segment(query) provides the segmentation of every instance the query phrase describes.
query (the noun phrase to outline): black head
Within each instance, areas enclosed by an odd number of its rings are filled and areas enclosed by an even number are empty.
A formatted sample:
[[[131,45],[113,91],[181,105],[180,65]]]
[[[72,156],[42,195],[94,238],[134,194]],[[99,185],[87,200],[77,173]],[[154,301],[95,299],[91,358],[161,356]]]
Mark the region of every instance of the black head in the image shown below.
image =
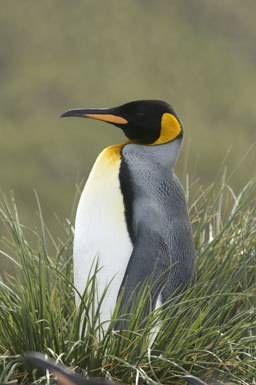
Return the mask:
[[[160,144],[168,142],[182,136],[183,131],[181,123],[177,115],[171,106],[165,102],[157,100],[141,100],[127,103],[118,107],[98,109],[81,109],[69,110],[62,114],[61,117],[74,116],[92,118],[114,124],[116,126],[121,128],[128,139],[138,143],[147,144]]]

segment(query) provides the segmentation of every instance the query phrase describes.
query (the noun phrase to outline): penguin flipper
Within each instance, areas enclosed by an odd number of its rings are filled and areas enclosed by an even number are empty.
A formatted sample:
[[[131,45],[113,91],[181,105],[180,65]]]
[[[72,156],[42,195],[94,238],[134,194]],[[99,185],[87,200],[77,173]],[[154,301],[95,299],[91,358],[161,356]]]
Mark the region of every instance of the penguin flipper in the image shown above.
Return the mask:
[[[149,294],[148,303],[145,310],[145,317],[147,316],[150,310],[150,302],[152,305],[153,310],[169,273],[170,265],[170,259],[167,246],[158,232],[147,228],[143,228],[138,231],[135,244],[118,294],[121,295],[121,303],[119,309],[119,313],[124,321],[123,326],[129,317],[130,311],[133,305],[137,300],[143,285],[147,284],[150,290]],[[121,322],[117,322],[117,328],[119,328]]]

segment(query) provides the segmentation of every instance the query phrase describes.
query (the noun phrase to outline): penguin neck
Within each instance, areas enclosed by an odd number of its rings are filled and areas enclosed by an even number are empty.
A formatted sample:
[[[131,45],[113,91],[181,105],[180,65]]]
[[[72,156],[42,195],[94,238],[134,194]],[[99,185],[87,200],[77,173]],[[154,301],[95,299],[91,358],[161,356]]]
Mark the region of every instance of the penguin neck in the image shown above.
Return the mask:
[[[157,164],[162,168],[168,170],[173,169],[175,165],[181,149],[182,142],[182,138],[180,137],[176,139],[162,144],[143,146],[144,150],[143,151],[143,156],[148,159]]]
[[[113,145],[106,148],[103,151],[101,155],[101,161],[103,160],[109,164],[114,165],[120,160],[122,149],[128,145],[128,147],[133,146],[137,148],[142,148],[144,149],[143,153],[151,157],[151,155],[155,154],[155,158],[159,164],[160,164],[164,167],[172,168],[174,167],[180,152],[182,144],[182,136],[172,141],[161,144],[157,144],[149,145],[138,144],[134,141],[130,140],[124,142],[120,144]]]
[[[174,167],[178,158],[182,145],[182,137],[179,137],[174,140],[157,146],[159,147],[163,146],[166,150],[164,155],[163,153],[163,162],[168,163],[168,166]]]

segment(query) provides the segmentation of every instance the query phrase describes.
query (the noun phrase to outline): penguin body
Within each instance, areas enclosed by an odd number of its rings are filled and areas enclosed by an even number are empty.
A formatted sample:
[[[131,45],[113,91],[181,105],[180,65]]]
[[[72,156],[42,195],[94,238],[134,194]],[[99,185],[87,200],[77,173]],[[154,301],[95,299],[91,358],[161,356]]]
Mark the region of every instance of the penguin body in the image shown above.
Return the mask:
[[[75,226],[74,251],[74,283],[79,293],[83,294],[89,274],[97,261],[100,270],[97,275],[98,298],[100,299],[107,285],[109,286],[101,308],[101,321],[108,321],[113,313],[118,296],[122,292],[120,311],[127,307],[132,295],[136,297],[142,284],[151,278],[154,284],[151,289],[151,302],[153,308],[162,304],[174,293],[178,294],[184,291],[194,279],[195,256],[194,243],[183,190],[178,179],[172,171],[180,151],[183,134],[183,128],[175,112],[169,104],[159,101],[134,101],[118,107],[107,109],[91,109],[69,110],[61,116],[81,116],[105,121],[121,128],[129,140],[123,144],[109,147],[102,152],[96,160],[81,197],[78,207]]]

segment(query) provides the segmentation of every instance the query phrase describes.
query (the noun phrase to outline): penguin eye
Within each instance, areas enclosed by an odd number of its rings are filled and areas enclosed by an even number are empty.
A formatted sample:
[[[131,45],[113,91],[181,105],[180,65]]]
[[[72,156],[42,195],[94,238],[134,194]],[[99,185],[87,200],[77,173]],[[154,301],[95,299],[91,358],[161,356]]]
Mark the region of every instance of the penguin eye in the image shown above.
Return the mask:
[[[145,113],[143,112],[140,112],[136,113],[137,118],[141,118],[140,119],[144,117]]]

